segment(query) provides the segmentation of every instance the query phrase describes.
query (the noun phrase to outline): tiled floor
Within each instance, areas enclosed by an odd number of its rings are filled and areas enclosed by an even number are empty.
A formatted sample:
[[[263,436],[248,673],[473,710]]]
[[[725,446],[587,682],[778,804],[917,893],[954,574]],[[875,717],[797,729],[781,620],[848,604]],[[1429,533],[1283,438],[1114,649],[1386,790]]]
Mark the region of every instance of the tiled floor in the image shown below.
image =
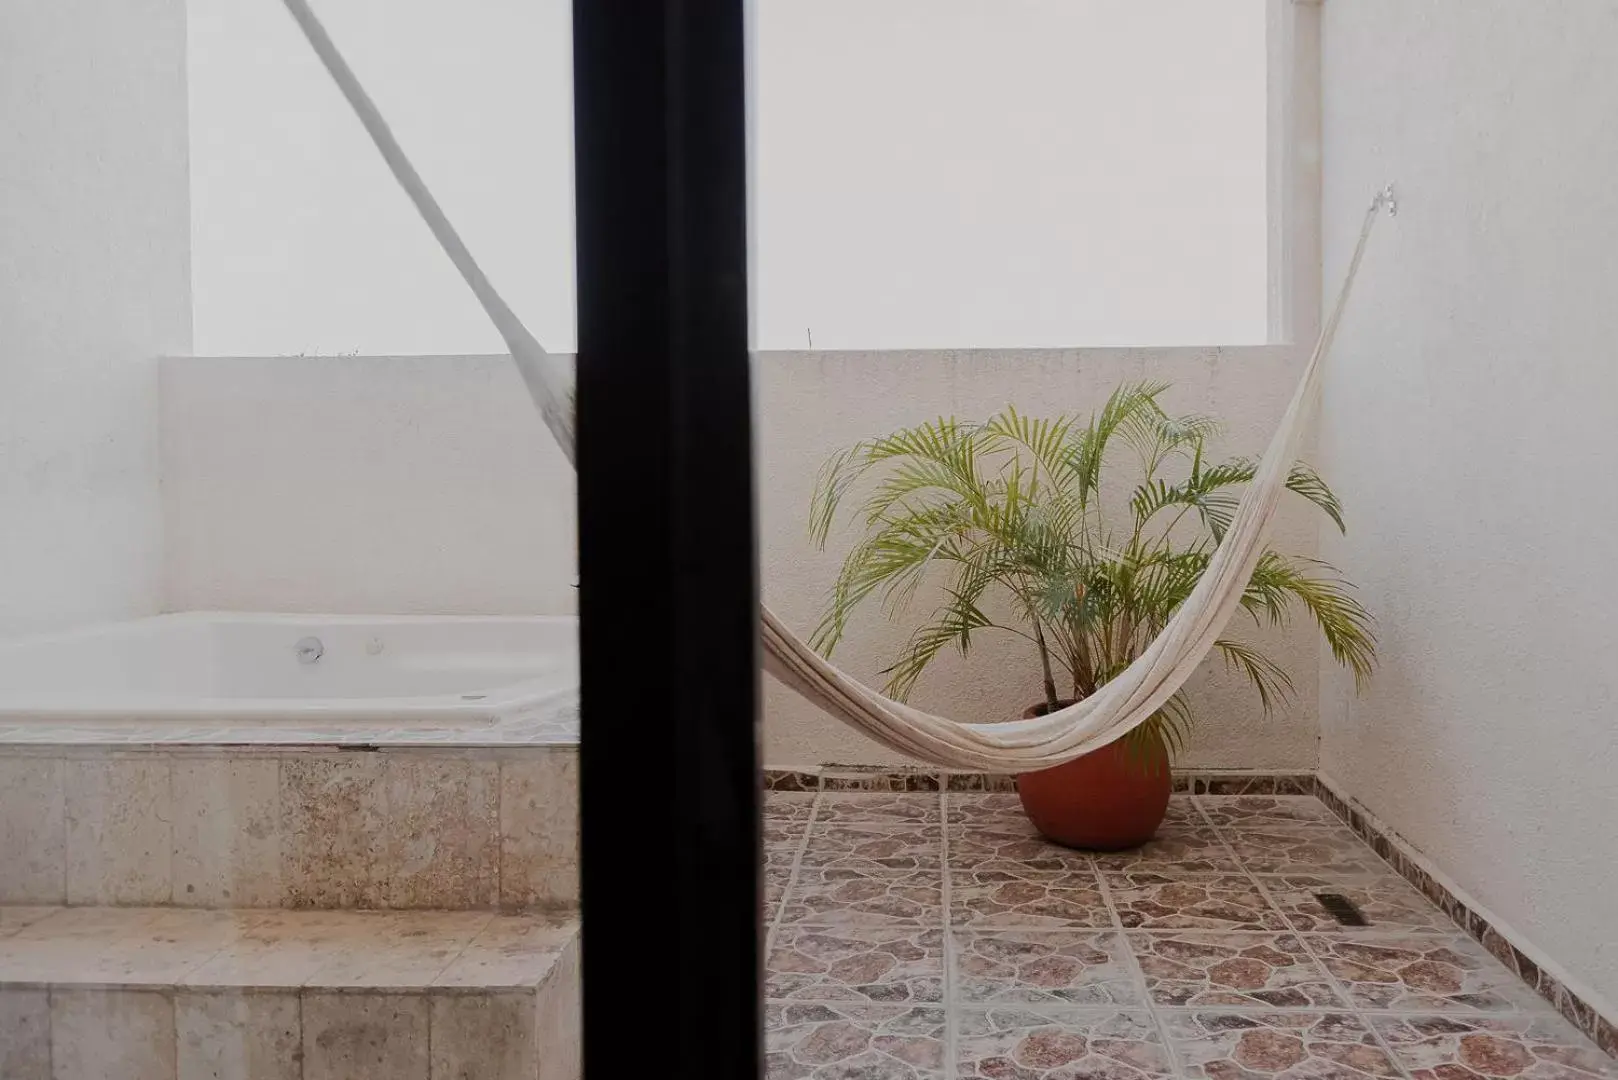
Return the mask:
[[[1495,1080],[1618,1080],[1618,1063],[1604,1055],[1384,864],[1319,802],[1308,796],[1177,796],[1157,841],[1136,852],[1089,855],[1044,843],[1023,817],[1014,794],[766,793],[769,1080],[1039,1080],[1187,1078],[1194,1080]],[[1371,925],[1343,928],[1314,899],[1319,892],[1343,893],[1361,908]]]

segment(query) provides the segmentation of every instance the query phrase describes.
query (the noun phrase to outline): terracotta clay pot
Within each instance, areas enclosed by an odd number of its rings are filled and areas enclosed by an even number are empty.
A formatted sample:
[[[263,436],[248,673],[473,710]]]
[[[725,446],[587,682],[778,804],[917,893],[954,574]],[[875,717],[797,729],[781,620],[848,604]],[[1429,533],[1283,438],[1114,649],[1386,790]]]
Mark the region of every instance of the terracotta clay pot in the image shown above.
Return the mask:
[[[1161,745],[1144,761],[1136,754],[1126,756],[1123,739],[1062,765],[1017,776],[1017,791],[1026,814],[1041,834],[1060,845],[1076,848],[1109,851],[1138,847],[1151,839],[1164,818],[1173,786],[1167,749]],[[1049,710],[1044,703],[1026,709],[1024,718],[1042,715]]]

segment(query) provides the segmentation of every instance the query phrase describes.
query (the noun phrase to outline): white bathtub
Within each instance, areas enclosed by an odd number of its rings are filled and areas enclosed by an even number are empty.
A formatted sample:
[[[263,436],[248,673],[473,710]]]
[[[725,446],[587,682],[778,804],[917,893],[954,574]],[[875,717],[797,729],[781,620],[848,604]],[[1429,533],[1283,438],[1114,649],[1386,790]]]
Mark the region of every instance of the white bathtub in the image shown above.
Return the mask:
[[[377,733],[420,733],[429,741],[452,741],[455,734],[500,729],[496,742],[518,741],[534,721],[553,721],[576,701],[578,681],[576,618],[566,617],[335,616],[192,612],[89,627],[57,634],[0,642],[0,737],[32,742],[55,726],[162,741],[210,741],[245,728],[284,728],[331,742],[365,741]],[[251,736],[248,741],[275,741],[273,736]]]

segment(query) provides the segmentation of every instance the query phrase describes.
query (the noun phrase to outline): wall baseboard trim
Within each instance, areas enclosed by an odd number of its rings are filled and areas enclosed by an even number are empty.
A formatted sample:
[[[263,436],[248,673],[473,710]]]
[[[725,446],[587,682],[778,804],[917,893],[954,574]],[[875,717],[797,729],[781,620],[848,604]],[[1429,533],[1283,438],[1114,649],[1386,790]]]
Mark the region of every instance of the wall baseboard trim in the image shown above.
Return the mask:
[[[1332,778],[1316,772],[1312,792],[1378,853],[1388,864],[1533,989],[1608,1055],[1618,1059],[1618,1011],[1597,1004],[1598,997],[1569,978],[1560,966],[1526,943],[1525,939],[1443,874],[1430,860],[1356,800],[1342,793],[1342,786]]]
[[[1312,795],[1320,799],[1398,873],[1541,996],[1608,1055],[1618,1059],[1618,1012],[1571,978],[1560,967],[1456,885],[1412,845],[1344,791],[1338,781],[1317,772],[1277,772],[1206,769],[1175,770],[1174,792],[1213,795]],[[829,764],[764,770],[764,787],[770,791],[973,792],[1015,792],[1015,775],[902,767]]]
[[[776,791],[905,791],[1016,792],[1015,775],[931,769],[923,767],[828,765],[764,769],[764,788]],[[1313,794],[1314,778],[1312,773],[1283,773],[1240,770],[1190,769],[1174,771],[1174,791],[1181,793],[1220,794]]]

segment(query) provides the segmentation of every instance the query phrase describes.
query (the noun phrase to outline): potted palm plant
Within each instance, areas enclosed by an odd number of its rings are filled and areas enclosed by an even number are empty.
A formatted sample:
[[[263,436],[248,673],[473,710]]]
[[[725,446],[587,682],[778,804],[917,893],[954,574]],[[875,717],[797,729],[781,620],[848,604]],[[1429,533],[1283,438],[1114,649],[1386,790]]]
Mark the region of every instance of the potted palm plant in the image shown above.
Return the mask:
[[[812,643],[828,655],[842,637],[853,611],[875,596],[891,618],[902,618],[923,588],[939,590],[939,605],[915,627],[900,655],[885,670],[889,695],[905,699],[933,660],[948,648],[967,652],[976,634],[1003,631],[1024,638],[1039,660],[1043,694],[1024,715],[1039,715],[1088,696],[1136,659],[1192,591],[1227,526],[1256,462],[1240,457],[1210,463],[1206,446],[1219,424],[1205,415],[1171,415],[1159,404],[1167,384],[1131,383],[1119,387],[1093,416],[1034,419],[1010,408],[982,423],[936,420],[861,442],[834,455],[820,472],[811,509],[811,534],[822,548],[848,502],[860,537],[845,558]],[[1066,765],[1021,775],[1017,785],[1026,811],[1043,834],[1073,847],[1133,847],[1151,838],[1165,814],[1171,788],[1170,763],[1195,715],[1183,691],[1123,739]],[[1364,680],[1375,658],[1371,619],[1335,568],[1271,549],[1262,554],[1241,602],[1255,622],[1286,626],[1300,611],[1312,617],[1336,661]],[[1294,690],[1287,672],[1257,646],[1227,636],[1216,643],[1226,664],[1246,677],[1266,713]],[[1343,528],[1341,504],[1315,470],[1299,462],[1286,486]],[[1114,475],[1120,458],[1134,466],[1128,476]]]

